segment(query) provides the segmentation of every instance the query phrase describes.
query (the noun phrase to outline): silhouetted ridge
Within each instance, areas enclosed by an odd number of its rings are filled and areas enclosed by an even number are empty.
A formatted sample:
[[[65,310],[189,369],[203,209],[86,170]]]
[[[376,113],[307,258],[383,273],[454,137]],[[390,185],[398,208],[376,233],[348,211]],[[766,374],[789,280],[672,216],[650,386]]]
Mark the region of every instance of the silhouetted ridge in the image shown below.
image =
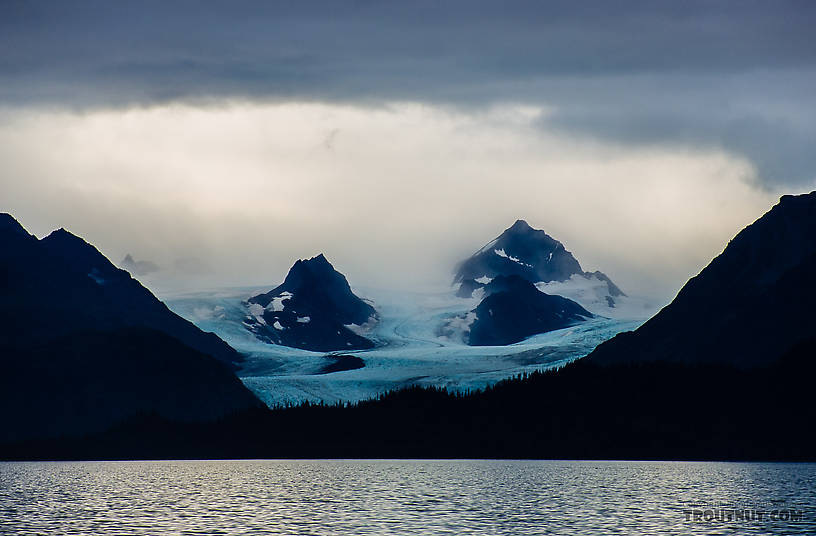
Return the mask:
[[[816,298],[816,286],[813,282],[816,266],[816,192],[797,196],[785,196],[766,214],[738,234],[718,257],[684,286],[672,302],[636,331],[619,335],[601,345],[586,359],[599,364],[648,361],[663,361],[689,363],[726,363],[747,367],[762,365],[773,361],[798,342],[816,336],[816,313],[813,308]]]
[[[10,234],[14,234],[29,237],[31,236],[14,217],[7,213],[0,213],[0,235]]]
[[[92,245],[61,228],[39,241],[9,219],[0,219],[0,368],[2,407],[9,409],[8,421],[0,432],[0,440],[95,432],[129,418],[151,412],[169,418],[198,421],[213,420],[237,411],[259,407],[260,403],[230,371],[241,356],[213,333],[206,333],[174,313],[123,270],[116,268]]]

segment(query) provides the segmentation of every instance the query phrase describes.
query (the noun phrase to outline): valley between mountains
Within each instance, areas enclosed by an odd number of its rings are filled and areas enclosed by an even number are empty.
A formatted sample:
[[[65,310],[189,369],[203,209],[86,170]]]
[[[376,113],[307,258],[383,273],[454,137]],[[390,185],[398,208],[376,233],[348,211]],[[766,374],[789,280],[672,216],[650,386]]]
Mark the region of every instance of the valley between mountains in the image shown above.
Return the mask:
[[[368,298],[377,306],[382,318],[367,336],[376,343],[375,348],[350,352],[317,352],[263,343],[247,330],[243,323],[246,313],[245,299],[258,289],[224,289],[166,297],[165,301],[172,310],[195,323],[204,331],[212,331],[246,357],[237,373],[244,383],[268,405],[273,406],[307,401],[327,403],[364,400],[391,390],[412,385],[445,387],[454,391],[479,389],[519,374],[558,366],[587,354],[600,343],[623,331],[635,329],[648,317],[649,309],[644,305],[617,312],[622,318],[594,318],[567,328],[533,336],[515,344],[503,346],[473,346],[437,334],[438,326],[452,316],[466,313],[477,304],[477,300],[456,298],[450,291],[417,294],[367,288],[355,289],[359,295]],[[321,375],[322,368],[333,361],[329,355],[350,353],[361,358],[366,365],[362,368]]]
[[[561,366],[591,352],[600,343],[623,331],[633,330],[656,311],[656,304],[625,294],[602,272],[586,272],[559,241],[519,220],[456,267],[452,286],[433,292],[411,292],[352,286],[323,255],[295,262],[282,284],[270,290],[254,288],[231,288],[162,296],[171,309],[203,330],[213,332],[246,357],[237,375],[261,400],[271,407],[310,402],[356,402],[409,386],[440,387],[456,393],[477,390],[515,376]]]

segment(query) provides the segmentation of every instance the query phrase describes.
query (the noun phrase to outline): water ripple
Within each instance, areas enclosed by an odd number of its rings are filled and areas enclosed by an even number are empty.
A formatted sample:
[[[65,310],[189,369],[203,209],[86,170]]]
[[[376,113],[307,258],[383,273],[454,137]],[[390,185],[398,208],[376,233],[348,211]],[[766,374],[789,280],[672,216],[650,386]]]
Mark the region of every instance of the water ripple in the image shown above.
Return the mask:
[[[0,534],[197,535],[205,534],[254,535],[426,535],[430,534],[483,535],[576,534],[580,535],[647,534],[816,534],[816,464],[516,461],[207,461],[0,463]],[[763,510],[792,508],[803,513],[801,520],[708,521],[688,519],[688,511],[733,506]]]

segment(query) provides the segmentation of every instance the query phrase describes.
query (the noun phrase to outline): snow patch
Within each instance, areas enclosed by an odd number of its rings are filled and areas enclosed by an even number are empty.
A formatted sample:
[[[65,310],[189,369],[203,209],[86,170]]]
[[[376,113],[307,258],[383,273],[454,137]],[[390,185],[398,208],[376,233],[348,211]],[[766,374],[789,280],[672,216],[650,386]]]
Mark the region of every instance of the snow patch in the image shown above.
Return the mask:
[[[266,307],[273,312],[279,312],[284,310],[285,306],[283,305],[283,301],[287,301],[293,297],[293,293],[286,291],[271,300],[270,304]]]
[[[264,308],[260,304],[254,303],[249,304],[248,311],[251,317],[255,319],[256,322],[263,325],[267,325],[267,324],[263,316],[264,312]],[[194,321],[210,320],[208,318],[204,318],[196,316]],[[194,309],[194,312],[200,310],[200,306],[199,308]]]
[[[503,248],[501,249],[494,249],[494,253],[499,256],[507,259],[518,264],[529,267],[532,267],[532,265],[524,262],[518,258],[507,254]]]
[[[365,337],[369,333],[371,332],[376,325],[378,320],[375,315],[371,315],[366,322],[361,325],[355,324],[349,324],[343,325],[348,329],[357,335]]]

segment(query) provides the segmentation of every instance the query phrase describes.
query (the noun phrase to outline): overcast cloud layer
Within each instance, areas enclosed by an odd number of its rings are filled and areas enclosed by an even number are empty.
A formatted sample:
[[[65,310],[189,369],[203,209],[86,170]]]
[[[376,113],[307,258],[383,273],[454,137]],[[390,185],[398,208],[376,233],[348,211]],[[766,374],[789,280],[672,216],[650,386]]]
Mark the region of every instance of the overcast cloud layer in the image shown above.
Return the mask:
[[[623,285],[668,295],[720,250],[728,238],[768,208],[779,193],[812,190],[816,184],[816,38],[816,3],[806,2],[638,2],[42,2],[0,1],[0,201],[41,234],[49,227],[72,226],[115,256],[128,253],[188,272],[217,272],[229,280],[258,280],[289,265],[293,258],[331,249],[366,281],[381,282],[389,272],[408,282],[440,278],[447,261],[497,234],[520,216],[566,242],[588,269],[606,270]],[[409,259],[425,246],[427,260]],[[358,260],[369,251],[378,259]],[[358,246],[343,247],[351,236]]]
[[[754,160],[765,183],[802,186],[813,181],[816,131],[813,90],[816,85],[816,5],[812,2],[765,1],[479,2],[276,2],[254,1],[208,2],[36,2],[7,0],[0,4],[1,98],[8,102],[43,102],[80,105],[151,103],[176,99],[227,97],[369,101],[406,100],[477,106],[502,100],[555,107],[554,123],[560,127],[620,141],[723,147]]]

